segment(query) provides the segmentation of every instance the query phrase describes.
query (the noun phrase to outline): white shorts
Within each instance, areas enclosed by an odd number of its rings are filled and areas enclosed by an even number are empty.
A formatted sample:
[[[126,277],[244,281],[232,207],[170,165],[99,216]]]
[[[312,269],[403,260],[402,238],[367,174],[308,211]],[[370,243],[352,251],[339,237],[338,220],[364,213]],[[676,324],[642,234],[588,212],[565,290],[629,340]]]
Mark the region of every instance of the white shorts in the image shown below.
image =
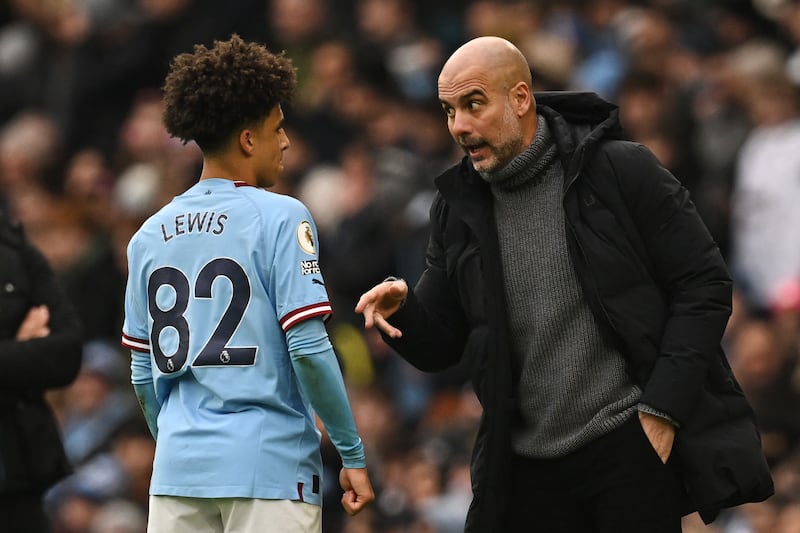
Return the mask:
[[[193,498],[169,496],[155,496],[151,495],[149,499],[149,515],[147,533],[321,533],[322,516],[321,507],[300,501],[233,498]]]

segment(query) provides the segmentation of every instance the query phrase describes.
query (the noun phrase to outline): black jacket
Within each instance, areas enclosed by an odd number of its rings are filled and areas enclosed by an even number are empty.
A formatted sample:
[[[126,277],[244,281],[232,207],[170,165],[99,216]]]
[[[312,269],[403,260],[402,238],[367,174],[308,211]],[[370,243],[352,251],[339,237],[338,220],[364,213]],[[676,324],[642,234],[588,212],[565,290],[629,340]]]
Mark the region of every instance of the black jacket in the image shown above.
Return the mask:
[[[626,357],[629,374],[643,388],[643,402],[672,416],[680,425],[673,451],[682,467],[686,489],[692,503],[707,523],[714,519],[721,508],[764,499],[773,494],[772,482],[749,406],[731,372],[719,344],[731,311],[732,284],[719,250],[698,215],[685,188],[641,145],[621,140],[617,107],[591,93],[537,93],[537,110],[550,124],[565,171],[564,205],[569,252],[584,294],[602,330]],[[471,369],[473,386],[484,410],[472,457],[473,500],[465,527],[468,532],[493,532],[502,521],[510,462],[510,431],[516,415],[515,387],[518,379],[510,358],[502,269],[489,188],[466,159],[436,179],[439,192],[431,208],[431,235],[426,259],[427,267],[403,308],[390,319],[405,334],[399,339],[384,337],[408,362],[425,371],[438,371],[463,361]]]
[[[26,493],[36,495],[71,471],[63,450],[58,426],[43,396],[46,390],[64,386],[72,381],[80,369],[82,344],[81,329],[76,314],[57,285],[54,275],[44,256],[27,241],[20,226],[10,222],[0,210],[0,495]],[[50,312],[50,335],[21,342],[14,338],[30,307],[46,304]]]

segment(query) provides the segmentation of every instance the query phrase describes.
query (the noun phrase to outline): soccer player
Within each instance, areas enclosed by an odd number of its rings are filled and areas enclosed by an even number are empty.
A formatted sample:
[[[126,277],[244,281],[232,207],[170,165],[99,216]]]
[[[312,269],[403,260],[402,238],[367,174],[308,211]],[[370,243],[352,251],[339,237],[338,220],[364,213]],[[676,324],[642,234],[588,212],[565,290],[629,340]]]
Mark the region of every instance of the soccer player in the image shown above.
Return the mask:
[[[298,200],[264,190],[275,183],[282,169],[282,153],[291,145],[283,128],[282,103],[289,102],[296,84],[295,70],[287,57],[235,36],[175,57],[165,81],[165,125],[170,134],[186,142],[194,140],[203,152],[203,168],[198,182],[147,220],[131,239],[127,249],[129,266],[122,344],[131,350],[132,382],[157,445],[151,482],[148,532],[321,532],[321,474],[320,434],[314,421],[317,412],[341,457],[342,506],[353,515],[375,498],[366,467],[364,449],[357,432],[341,374],[323,322],[332,312],[318,262],[315,224],[307,209]]]

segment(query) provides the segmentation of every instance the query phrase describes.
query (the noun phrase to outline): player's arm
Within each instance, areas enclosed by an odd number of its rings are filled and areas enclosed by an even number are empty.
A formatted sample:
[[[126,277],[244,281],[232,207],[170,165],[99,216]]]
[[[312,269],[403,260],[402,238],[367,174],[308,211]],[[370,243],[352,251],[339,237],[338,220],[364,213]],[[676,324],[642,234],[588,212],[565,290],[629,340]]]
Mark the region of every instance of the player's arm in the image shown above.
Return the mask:
[[[269,282],[280,324],[286,335],[287,346],[300,389],[322,421],[331,440],[342,459],[343,469],[339,479],[344,493],[341,503],[347,513],[356,514],[375,498],[367,473],[364,447],[358,435],[338,363],[324,326],[323,317],[330,314],[330,307],[318,263],[316,251],[317,231],[310,213],[299,201],[289,197],[281,197],[285,218],[274,225],[278,236],[265,239],[273,246],[272,265],[266,265],[264,270],[271,273]]]
[[[157,422],[160,405],[155,392],[152,371],[150,340],[145,326],[148,321],[148,307],[146,301],[147,291],[142,269],[138,265],[138,259],[144,256],[137,234],[129,242],[127,253],[129,271],[125,294],[125,317],[122,330],[121,345],[131,351],[131,382],[143,413],[146,422],[153,437],[157,438],[158,431]],[[140,250],[135,250],[138,245]]]
[[[324,424],[331,439],[342,459],[343,465],[348,468],[364,468],[366,464],[364,448],[356,428],[338,363],[321,318],[313,318],[298,323],[286,332],[287,342],[291,360],[301,388]]]
[[[157,420],[160,409],[160,403],[157,398],[152,377],[151,370],[150,354],[140,352],[135,350],[131,350],[131,381],[136,395],[146,422],[153,437],[157,440],[158,430]]]
[[[376,497],[367,473],[364,446],[358,434],[337,360],[321,318],[312,318],[294,325],[286,333],[290,357],[301,389],[310,402],[322,421],[331,440],[342,459],[343,469],[340,475],[340,483],[345,492],[341,501],[344,508],[351,515],[359,512]]]

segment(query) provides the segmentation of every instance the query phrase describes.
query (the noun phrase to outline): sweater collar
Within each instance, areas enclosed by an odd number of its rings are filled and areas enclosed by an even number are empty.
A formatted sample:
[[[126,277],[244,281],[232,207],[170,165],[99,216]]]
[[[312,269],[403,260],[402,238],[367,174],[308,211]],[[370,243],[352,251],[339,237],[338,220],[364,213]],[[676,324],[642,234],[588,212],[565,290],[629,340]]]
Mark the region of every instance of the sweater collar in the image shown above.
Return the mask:
[[[538,114],[536,133],[530,145],[521,153],[514,158],[504,167],[498,171],[482,177],[491,184],[493,189],[508,190],[513,190],[525,184],[539,182],[546,174],[547,169],[557,157],[557,150],[548,123],[542,116]]]

